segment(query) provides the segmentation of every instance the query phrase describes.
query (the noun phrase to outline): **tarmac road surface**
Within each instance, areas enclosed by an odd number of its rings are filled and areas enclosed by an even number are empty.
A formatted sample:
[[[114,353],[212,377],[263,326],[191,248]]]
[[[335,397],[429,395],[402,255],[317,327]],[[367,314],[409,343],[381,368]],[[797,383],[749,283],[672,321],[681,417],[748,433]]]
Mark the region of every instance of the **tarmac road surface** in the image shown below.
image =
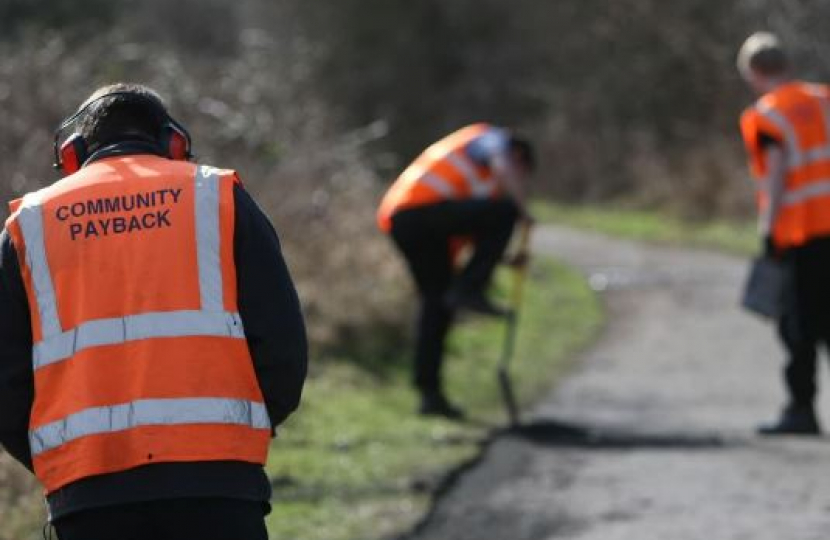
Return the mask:
[[[817,540],[830,538],[830,446],[827,439],[795,437],[764,439],[753,434],[757,423],[775,418],[784,398],[779,375],[783,354],[770,326],[740,310],[736,303],[746,270],[746,260],[707,252],[651,246],[555,227],[539,227],[534,237],[534,250],[559,257],[582,269],[602,295],[607,308],[607,325],[598,343],[585,352],[578,367],[525,420],[524,430],[497,438],[489,447],[479,464],[467,472],[439,499],[432,513],[408,538],[415,540],[691,540]],[[824,393],[819,409],[830,419],[830,389]]]

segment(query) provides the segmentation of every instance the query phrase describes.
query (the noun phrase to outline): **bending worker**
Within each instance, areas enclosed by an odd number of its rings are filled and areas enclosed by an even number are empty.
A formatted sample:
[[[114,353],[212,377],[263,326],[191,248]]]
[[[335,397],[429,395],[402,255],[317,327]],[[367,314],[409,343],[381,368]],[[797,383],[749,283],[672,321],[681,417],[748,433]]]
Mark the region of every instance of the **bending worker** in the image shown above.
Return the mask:
[[[383,198],[378,213],[378,222],[381,229],[389,233],[406,260],[420,295],[420,308],[417,322],[414,379],[421,396],[420,413],[459,418],[463,413],[446,399],[441,382],[441,369],[445,339],[455,311],[460,308],[493,315],[502,314],[503,310],[493,305],[485,294],[493,270],[501,258],[510,239],[514,225],[519,217],[529,218],[525,205],[522,179],[534,168],[533,152],[529,143],[513,136],[504,129],[485,124],[475,124],[455,132],[427,148],[397,179]],[[455,248],[460,238],[469,239],[474,251],[465,266],[457,271],[454,265]]]
[[[156,93],[141,85],[117,84],[98,89],[56,132],[56,163],[68,176],[11,204],[12,212],[0,240],[0,443],[43,483],[52,521],[61,540],[129,540],[198,538],[208,540],[267,540],[263,516],[269,511],[270,485],[263,468],[274,430],[298,405],[306,372],[306,337],[298,300],[272,225],[242,187],[235,172],[190,163],[190,139],[183,127],[172,119]],[[59,134],[73,125],[76,132],[58,148]]]
[[[741,127],[752,171],[758,182],[760,225],[765,255],[781,259],[790,275],[785,293],[784,311],[778,322],[780,336],[788,354],[784,375],[789,398],[778,420],[759,429],[762,434],[818,434],[820,429],[814,409],[817,345],[830,343],[830,221],[830,88],[821,84],[809,84],[791,78],[788,59],[778,39],[770,33],[756,33],[745,42],[738,55],[738,67],[743,78],[762,97],[741,116]]]

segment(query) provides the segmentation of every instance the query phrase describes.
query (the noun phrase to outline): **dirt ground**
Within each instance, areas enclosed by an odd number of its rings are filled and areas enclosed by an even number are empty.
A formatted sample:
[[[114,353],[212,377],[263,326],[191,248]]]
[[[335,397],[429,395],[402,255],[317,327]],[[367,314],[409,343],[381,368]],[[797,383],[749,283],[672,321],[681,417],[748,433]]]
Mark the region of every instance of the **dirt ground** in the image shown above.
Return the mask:
[[[775,418],[784,398],[779,374],[783,355],[771,327],[739,309],[737,299],[746,269],[746,261],[713,253],[650,246],[552,227],[536,231],[535,250],[558,256],[581,268],[604,297],[609,320],[601,340],[585,354],[578,368],[525,418],[525,428],[494,440],[478,465],[466,473],[443,495],[422,526],[407,538],[414,540],[544,540],[565,538],[583,540],[814,540],[830,538],[830,446],[826,438],[759,438],[753,433],[757,423]],[[820,402],[820,411],[830,418],[829,390]]]

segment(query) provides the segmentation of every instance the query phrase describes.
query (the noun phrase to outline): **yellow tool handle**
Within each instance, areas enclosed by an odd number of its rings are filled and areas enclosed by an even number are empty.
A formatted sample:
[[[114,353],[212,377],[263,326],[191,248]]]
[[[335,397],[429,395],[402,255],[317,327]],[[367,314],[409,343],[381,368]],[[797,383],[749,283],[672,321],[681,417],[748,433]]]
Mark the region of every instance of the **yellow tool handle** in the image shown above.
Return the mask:
[[[529,249],[531,232],[532,226],[530,222],[524,221],[521,225],[518,253],[527,259],[522,264],[515,268],[514,272],[513,288],[511,298],[511,306],[515,315],[521,305],[525,280],[529,263]]]

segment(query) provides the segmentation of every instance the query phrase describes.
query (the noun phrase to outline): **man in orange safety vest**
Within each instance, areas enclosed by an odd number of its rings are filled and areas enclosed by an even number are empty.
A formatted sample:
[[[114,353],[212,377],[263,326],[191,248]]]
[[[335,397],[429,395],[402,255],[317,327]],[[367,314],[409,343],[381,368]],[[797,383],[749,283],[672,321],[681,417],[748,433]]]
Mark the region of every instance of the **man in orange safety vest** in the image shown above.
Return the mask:
[[[67,176],[10,204],[12,212],[0,239],[0,443],[43,484],[52,522],[62,540],[199,539],[267,539],[263,516],[269,511],[270,485],[263,468],[275,428],[298,406],[306,371],[306,335],[298,300],[272,225],[243,188],[235,172],[191,163],[190,136],[169,114],[156,92],[140,85],[121,83],[100,88],[58,129],[55,138],[55,163]],[[75,132],[63,142],[62,134],[71,127]]]
[[[814,409],[817,344],[830,344],[830,211],[830,87],[823,84],[806,83],[791,77],[787,56],[777,36],[766,32],[759,32],[747,38],[738,55],[738,67],[742,76],[760,98],[742,114],[740,124],[752,174],[756,179],[763,253],[782,262],[787,272],[783,313],[778,319],[779,333],[789,356],[784,372],[789,398],[777,422],[759,427],[760,434],[817,434],[821,431]]]
[[[420,296],[420,309],[417,320],[414,382],[420,393],[420,413],[455,418],[463,416],[461,410],[448,401],[443,390],[441,376],[444,342],[456,309],[466,309],[492,315],[503,314],[503,310],[492,304],[484,294],[494,268],[502,257],[517,218],[530,219],[525,204],[523,180],[533,169],[534,159],[531,144],[502,128],[480,122],[463,128],[428,147],[395,181],[384,196],[377,214],[379,228],[390,235],[407,262]],[[473,248],[469,261],[461,268],[456,268],[455,260],[459,244],[468,240]]]

